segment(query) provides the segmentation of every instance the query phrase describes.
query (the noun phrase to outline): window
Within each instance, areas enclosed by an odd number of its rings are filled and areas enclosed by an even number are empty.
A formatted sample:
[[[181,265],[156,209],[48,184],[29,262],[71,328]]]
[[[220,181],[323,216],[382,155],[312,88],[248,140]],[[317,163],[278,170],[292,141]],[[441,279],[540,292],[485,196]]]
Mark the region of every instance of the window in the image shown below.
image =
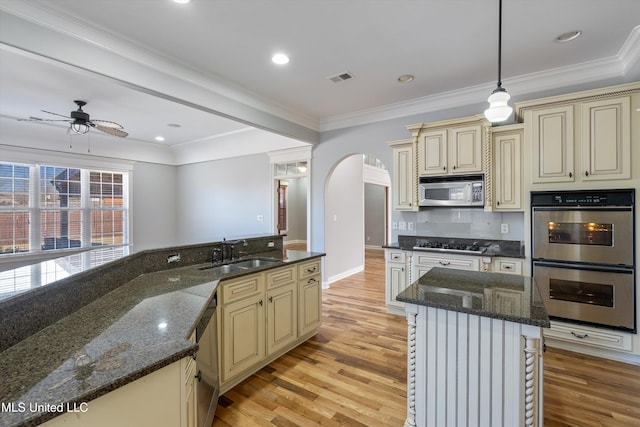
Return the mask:
[[[0,163],[0,255],[96,246],[114,246],[128,243],[128,221],[127,172],[102,171],[51,165],[30,165],[7,163]]]

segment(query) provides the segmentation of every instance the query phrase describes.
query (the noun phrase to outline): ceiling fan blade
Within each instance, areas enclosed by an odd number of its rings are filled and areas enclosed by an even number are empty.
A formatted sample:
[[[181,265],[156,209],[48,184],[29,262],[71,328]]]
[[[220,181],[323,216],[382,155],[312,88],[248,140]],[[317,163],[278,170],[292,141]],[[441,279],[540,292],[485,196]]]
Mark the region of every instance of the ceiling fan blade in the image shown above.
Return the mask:
[[[40,110],[43,112],[54,115],[62,117],[69,119],[73,119],[71,117],[56,113],[44,110]]]
[[[20,119],[19,117],[18,121],[23,121],[42,122],[71,122],[70,120],[58,119],[44,119],[38,118]]]
[[[99,120],[91,120],[90,122],[95,125],[97,126],[99,125],[105,127],[117,129],[123,129],[123,126],[117,123],[111,121]]]
[[[93,123],[94,127],[103,132],[114,136],[121,137],[125,137],[129,134],[128,133],[120,129],[112,127],[104,126],[100,124],[97,124]]]

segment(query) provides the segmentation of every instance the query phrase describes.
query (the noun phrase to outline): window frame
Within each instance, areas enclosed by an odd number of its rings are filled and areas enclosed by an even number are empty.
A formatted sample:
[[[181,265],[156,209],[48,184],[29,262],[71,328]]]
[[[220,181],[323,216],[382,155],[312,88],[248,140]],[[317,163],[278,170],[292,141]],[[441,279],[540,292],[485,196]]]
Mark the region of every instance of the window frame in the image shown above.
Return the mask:
[[[105,245],[100,247],[132,246],[131,231],[131,198],[133,163],[123,162],[106,162],[94,159],[82,159],[71,156],[62,156],[55,153],[46,153],[46,160],[34,159],[33,153],[29,150],[10,150],[6,159],[4,149],[2,163],[9,164],[15,164],[29,167],[29,199],[29,252],[0,253],[0,264],[7,263],[25,262],[34,260],[58,257],[97,248],[92,243],[91,216],[93,212],[116,211],[123,212],[123,243]],[[81,246],[55,249],[42,249],[41,244],[40,218],[43,210],[40,204],[40,166],[51,166],[65,168],[80,169],[81,179],[82,205],[80,209],[82,217],[81,236]],[[105,207],[91,207],[89,176],[91,172],[101,172],[122,174],[123,178],[122,188],[123,208]],[[18,209],[12,207],[4,210],[13,211]]]

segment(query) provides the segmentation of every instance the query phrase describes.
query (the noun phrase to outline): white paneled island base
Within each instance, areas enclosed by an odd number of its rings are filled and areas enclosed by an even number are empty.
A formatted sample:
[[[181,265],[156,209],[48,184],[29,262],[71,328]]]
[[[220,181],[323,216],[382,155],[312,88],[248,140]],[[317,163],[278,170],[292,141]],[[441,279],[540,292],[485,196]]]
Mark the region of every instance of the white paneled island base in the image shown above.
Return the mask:
[[[522,288],[518,306],[506,301],[500,302],[495,301],[495,292],[498,287],[503,296],[506,289],[505,283],[496,284],[491,280],[511,280],[500,277],[509,275],[475,272],[454,273],[454,279],[468,278],[470,274],[480,275],[491,283],[483,288],[472,280],[470,286],[477,289],[464,291],[458,287],[434,290],[433,284],[426,275],[399,296],[405,300],[408,325],[407,417],[405,427],[469,426],[492,427],[541,426],[543,418],[542,378],[543,356],[542,328],[549,323],[544,308],[528,302],[537,299],[537,290],[529,278],[514,278],[510,284],[512,294],[516,292],[516,281],[525,282]],[[434,277],[438,279],[450,275],[445,269],[436,269]],[[495,308],[499,306],[507,315],[498,318]],[[446,300],[455,302],[451,308],[446,308]],[[415,299],[425,298],[425,304]]]

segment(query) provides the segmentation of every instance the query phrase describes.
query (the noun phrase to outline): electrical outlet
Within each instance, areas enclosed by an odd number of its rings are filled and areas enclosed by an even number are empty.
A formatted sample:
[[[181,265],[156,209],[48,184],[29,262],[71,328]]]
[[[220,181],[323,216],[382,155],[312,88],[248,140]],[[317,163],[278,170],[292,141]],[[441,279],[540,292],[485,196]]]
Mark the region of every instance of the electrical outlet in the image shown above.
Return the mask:
[[[408,230],[414,230],[415,226],[415,223],[413,222],[408,222]]]
[[[401,221],[400,223],[399,221],[399,230],[406,230],[407,228],[407,223],[405,221]]]
[[[501,224],[501,233],[504,234],[509,233],[509,224]]]
[[[263,222],[264,220],[264,216],[262,214],[258,214],[257,217],[257,221],[259,222]]]

